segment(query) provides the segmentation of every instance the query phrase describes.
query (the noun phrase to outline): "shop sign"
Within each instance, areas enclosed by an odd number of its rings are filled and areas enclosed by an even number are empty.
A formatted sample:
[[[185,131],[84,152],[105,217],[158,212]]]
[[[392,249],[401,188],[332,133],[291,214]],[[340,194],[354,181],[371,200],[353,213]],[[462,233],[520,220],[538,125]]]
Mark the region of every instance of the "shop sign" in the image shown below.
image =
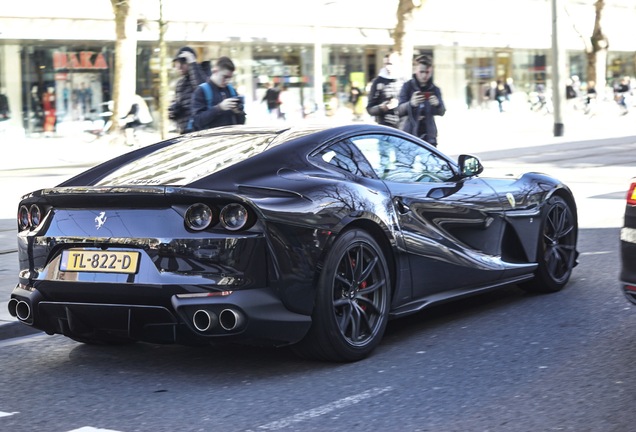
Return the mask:
[[[53,53],[53,65],[55,70],[70,69],[82,69],[86,70],[105,69],[109,69],[103,53],[96,53],[92,51],[70,52],[63,52],[57,51]]]
[[[473,77],[475,78],[488,79],[494,77],[494,67],[488,66],[484,66],[486,67],[474,67],[473,70]]]
[[[325,67],[323,65],[323,73],[326,73],[326,75],[331,76],[344,76],[346,73],[346,66],[343,64],[338,64],[334,65],[329,65]]]
[[[259,65],[253,67],[253,75],[279,76],[296,76],[300,75],[300,67],[297,65]]]

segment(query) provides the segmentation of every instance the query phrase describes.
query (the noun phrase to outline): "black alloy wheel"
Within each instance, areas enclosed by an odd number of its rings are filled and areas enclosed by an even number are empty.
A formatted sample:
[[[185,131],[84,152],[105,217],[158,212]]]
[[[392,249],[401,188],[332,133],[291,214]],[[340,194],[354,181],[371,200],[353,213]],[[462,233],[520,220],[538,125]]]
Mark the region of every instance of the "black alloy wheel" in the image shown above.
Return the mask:
[[[390,277],[385,257],[377,242],[365,231],[354,229],[344,233],[337,239],[324,264],[317,288],[315,309],[312,317],[313,323],[307,337],[295,348],[302,356],[331,361],[356,361],[367,357],[380,341],[385,331],[388,319],[390,285]]]
[[[576,264],[577,255],[576,248],[578,227],[576,217],[569,204],[562,197],[554,196],[548,200],[548,207],[542,228],[537,255],[538,268],[534,279],[520,286],[530,292],[539,292],[546,293],[559,291],[566,285]]]

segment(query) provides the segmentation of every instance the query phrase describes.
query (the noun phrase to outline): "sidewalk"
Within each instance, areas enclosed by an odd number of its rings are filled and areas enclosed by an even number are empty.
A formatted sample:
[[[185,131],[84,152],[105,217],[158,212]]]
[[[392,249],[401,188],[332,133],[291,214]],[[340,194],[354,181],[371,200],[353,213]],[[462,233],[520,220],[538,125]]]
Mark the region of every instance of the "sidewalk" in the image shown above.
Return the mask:
[[[452,157],[462,153],[480,154],[488,151],[538,147],[549,144],[563,144],[565,149],[578,141],[617,137],[636,136],[636,109],[623,117],[611,110],[589,117],[577,111],[564,116],[564,137],[553,137],[553,116],[528,111],[499,112],[477,110],[449,111],[446,116],[436,119],[439,130],[439,148]],[[81,170],[134,149],[123,144],[101,139],[90,142],[74,138],[24,138],[11,143],[12,148],[18,148],[19,152],[6,152],[0,159],[0,171],[15,171],[17,176],[21,169],[75,167]],[[7,280],[13,280],[18,266],[15,250],[15,221],[11,219],[0,219],[0,274],[4,274]],[[31,328],[20,324],[8,314],[7,307],[8,298],[0,298],[0,339],[33,332]],[[330,118],[302,120],[302,123],[331,123],[335,125],[350,122],[352,117],[350,111],[342,109]],[[144,132],[143,145],[161,140],[157,132]],[[365,118],[365,122],[372,122],[372,118]],[[0,291],[11,291],[12,287]]]
[[[437,118],[439,149],[451,156],[463,153],[473,153],[510,148],[531,147],[548,144],[624,136],[636,136],[636,106],[628,115],[620,116],[614,106],[608,106],[606,110],[591,117],[579,112],[570,112],[563,115],[564,133],[561,137],[553,137],[554,123],[553,116],[531,111],[524,106],[519,106],[514,111],[501,113],[491,110],[448,110],[445,116]],[[85,137],[79,135],[68,137],[2,139],[19,151],[5,152],[0,159],[0,170],[18,170],[32,168],[61,167],[89,167],[135,149],[107,136],[86,143]],[[301,124],[314,123],[340,124],[352,122],[352,115],[349,109],[342,108],[333,115],[319,119],[298,120]],[[143,131],[140,136],[141,147],[161,140],[157,131]],[[370,123],[374,122],[369,116],[362,121]]]

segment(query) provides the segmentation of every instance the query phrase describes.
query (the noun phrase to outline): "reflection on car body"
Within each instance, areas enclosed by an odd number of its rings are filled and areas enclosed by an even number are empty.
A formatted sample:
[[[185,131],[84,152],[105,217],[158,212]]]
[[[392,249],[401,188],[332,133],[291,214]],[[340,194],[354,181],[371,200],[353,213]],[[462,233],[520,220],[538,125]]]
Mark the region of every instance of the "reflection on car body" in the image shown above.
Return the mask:
[[[9,311],[25,324],[86,343],[107,344],[141,341],[157,343],[209,343],[234,342],[291,347],[302,356],[335,361],[354,361],[366,357],[379,343],[389,320],[444,301],[515,283],[531,292],[555,292],[566,286],[577,259],[577,209],[568,186],[549,176],[531,172],[516,178],[486,179],[478,176],[484,168],[476,157],[462,154],[456,163],[430,145],[398,130],[376,125],[355,124],[337,127],[308,126],[276,129],[232,126],[182,136],[130,152],[90,169],[54,188],[35,191],[22,197],[18,212],[19,280],[9,302]]]

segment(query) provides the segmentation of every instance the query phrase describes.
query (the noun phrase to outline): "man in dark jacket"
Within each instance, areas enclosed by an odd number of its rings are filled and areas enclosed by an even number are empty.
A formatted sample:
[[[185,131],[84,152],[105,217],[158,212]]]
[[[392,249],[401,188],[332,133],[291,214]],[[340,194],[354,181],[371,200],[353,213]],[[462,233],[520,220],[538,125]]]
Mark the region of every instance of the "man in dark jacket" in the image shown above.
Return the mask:
[[[374,116],[377,123],[379,124],[397,128],[399,123],[399,117],[397,109],[398,105],[398,98],[402,82],[397,76],[397,69],[399,66],[399,57],[396,53],[388,54],[384,57],[384,66],[380,71],[378,75],[373,81],[368,97],[367,111],[369,115]]]
[[[398,111],[400,115],[407,117],[402,129],[408,133],[421,138],[431,144],[437,147],[437,129],[434,116],[443,116],[446,110],[442,98],[440,89],[433,84],[432,76],[433,70],[432,59],[428,56],[424,55],[416,58],[413,78],[405,83],[400,92]]]
[[[200,130],[223,126],[238,124],[244,124],[246,119],[243,103],[234,90],[230,83],[235,70],[235,66],[231,59],[227,57],[220,57],[215,64],[212,70],[212,75],[205,85],[209,86],[211,99],[206,96],[206,91],[202,85],[198,86],[192,96],[191,108],[192,116],[192,130]]]
[[[266,102],[268,111],[271,117],[275,119],[280,118],[280,91],[278,87],[278,83],[275,83],[272,87],[271,83],[267,83],[267,89],[264,96],[260,102]]]
[[[190,116],[192,94],[198,85],[206,81],[207,77],[203,70],[197,62],[195,51],[191,48],[186,46],[181,48],[173,60],[174,67],[179,70],[181,77],[177,82],[175,90],[175,99],[169,107],[169,118],[176,122],[179,133],[185,133]]]

